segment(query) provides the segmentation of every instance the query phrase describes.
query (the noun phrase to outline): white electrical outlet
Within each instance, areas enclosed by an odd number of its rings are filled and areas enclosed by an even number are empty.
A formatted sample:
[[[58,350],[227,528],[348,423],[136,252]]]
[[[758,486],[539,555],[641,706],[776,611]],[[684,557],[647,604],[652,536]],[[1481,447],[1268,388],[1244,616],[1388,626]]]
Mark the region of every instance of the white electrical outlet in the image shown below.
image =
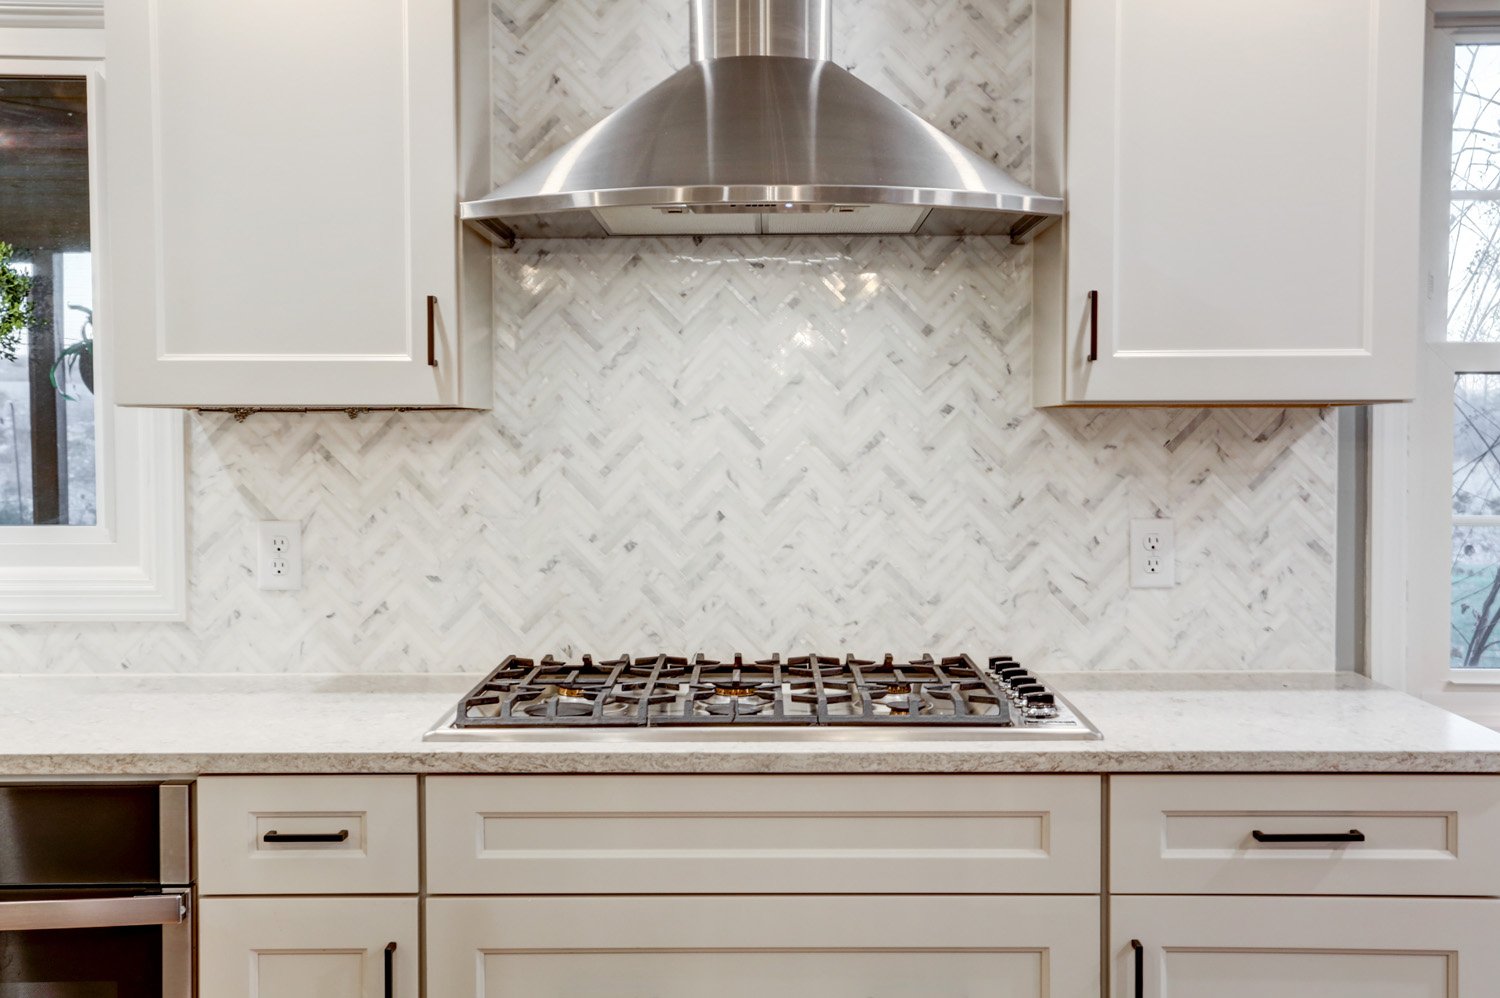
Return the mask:
[[[302,558],[301,523],[294,521],[261,521],[258,526],[257,580],[260,590],[296,590],[302,587]]]
[[[1168,519],[1140,519],[1131,521],[1129,563],[1131,588],[1173,588],[1176,583],[1175,558],[1175,538],[1173,521]]]

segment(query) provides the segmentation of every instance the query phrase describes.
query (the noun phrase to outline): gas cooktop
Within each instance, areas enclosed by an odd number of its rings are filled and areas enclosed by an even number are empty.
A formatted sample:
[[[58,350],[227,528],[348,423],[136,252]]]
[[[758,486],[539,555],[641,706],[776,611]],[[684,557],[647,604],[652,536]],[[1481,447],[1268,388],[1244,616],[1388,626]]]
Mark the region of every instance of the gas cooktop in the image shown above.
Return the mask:
[[[990,656],[983,665],[969,656],[867,659],[811,655],[748,660],[739,654],[727,659],[662,655],[600,659],[586,655],[578,662],[510,656],[474,687],[425,739],[429,740],[694,740],[1089,739],[1101,737],[1095,727],[1035,675],[1008,656]]]

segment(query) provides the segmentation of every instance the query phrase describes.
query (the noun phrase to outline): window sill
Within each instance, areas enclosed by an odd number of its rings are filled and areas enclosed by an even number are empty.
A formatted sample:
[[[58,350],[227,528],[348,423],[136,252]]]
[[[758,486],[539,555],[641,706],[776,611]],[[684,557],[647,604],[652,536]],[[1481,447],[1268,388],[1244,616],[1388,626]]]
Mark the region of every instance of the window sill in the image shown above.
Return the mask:
[[[1500,669],[1491,669],[1479,670],[1452,671],[1444,683],[1444,689],[1478,689],[1489,688],[1500,692]]]
[[[1461,684],[1455,683],[1444,683],[1441,687],[1427,689],[1415,694],[1421,699],[1436,706],[1482,725],[1500,730],[1500,682],[1488,683],[1470,683]]]

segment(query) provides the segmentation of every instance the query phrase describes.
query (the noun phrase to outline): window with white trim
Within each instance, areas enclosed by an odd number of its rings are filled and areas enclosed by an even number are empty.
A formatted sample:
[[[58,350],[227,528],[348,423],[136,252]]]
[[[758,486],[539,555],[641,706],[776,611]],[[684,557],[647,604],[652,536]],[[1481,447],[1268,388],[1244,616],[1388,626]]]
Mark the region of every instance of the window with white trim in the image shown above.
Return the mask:
[[[1451,137],[1448,176],[1447,290],[1443,334],[1435,352],[1451,358],[1452,465],[1451,484],[1450,644],[1447,664],[1454,670],[1500,669],[1500,374],[1472,369],[1476,353],[1442,350],[1445,344],[1500,345],[1500,39],[1485,31],[1452,30],[1443,51],[1451,53]]]
[[[108,215],[109,194],[104,162],[106,60],[102,4],[97,0],[0,0],[0,621],[180,619],[185,611],[183,425],[180,413],[117,409],[111,402]]]

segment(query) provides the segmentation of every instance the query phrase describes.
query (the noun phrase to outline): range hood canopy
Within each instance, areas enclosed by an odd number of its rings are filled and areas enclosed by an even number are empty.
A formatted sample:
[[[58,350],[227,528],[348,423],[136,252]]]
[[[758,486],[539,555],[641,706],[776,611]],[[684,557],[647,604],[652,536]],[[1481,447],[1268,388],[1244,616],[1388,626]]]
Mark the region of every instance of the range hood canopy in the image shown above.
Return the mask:
[[[890,233],[936,235],[1023,235],[1063,213],[1063,199],[1037,193],[831,62],[832,0],[690,0],[692,63],[482,199],[462,204],[461,217],[497,240],[644,235]]]

